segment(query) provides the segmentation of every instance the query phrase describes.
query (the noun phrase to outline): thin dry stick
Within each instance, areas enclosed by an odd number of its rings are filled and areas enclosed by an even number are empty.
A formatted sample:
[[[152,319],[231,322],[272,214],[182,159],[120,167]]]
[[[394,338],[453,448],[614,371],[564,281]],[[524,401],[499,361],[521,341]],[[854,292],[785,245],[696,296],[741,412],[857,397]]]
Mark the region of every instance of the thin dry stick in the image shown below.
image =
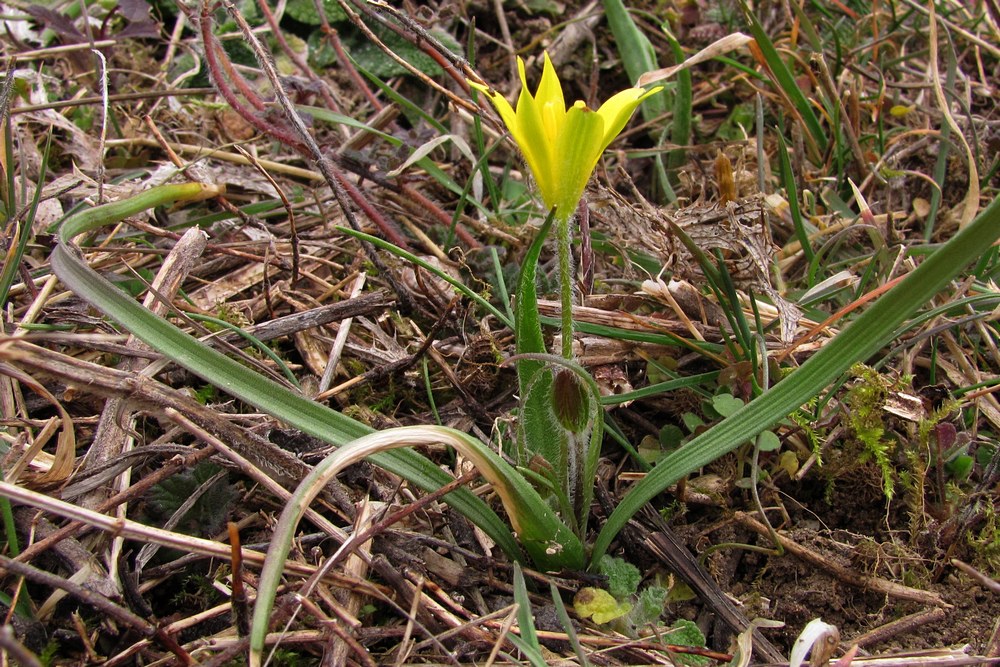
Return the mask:
[[[8,623],[0,627],[0,652],[4,652],[13,658],[15,664],[19,664],[23,667],[43,667],[39,659],[28,649],[19,642],[18,642],[11,625]]]
[[[249,161],[252,166],[271,184],[282,203],[287,215],[289,226],[289,238],[292,250],[292,266],[291,283],[295,284],[299,278],[300,255],[299,246],[299,240],[294,210],[283,189],[255,157],[239,145],[233,147]]]
[[[912,600],[924,604],[947,608],[952,606],[943,601],[939,595],[933,592],[920,590],[880,578],[862,574],[833,562],[820,554],[803,546],[780,533],[775,534],[785,550],[798,558],[821,568],[843,582],[856,587],[900,599]],[[735,512],[734,517],[740,524],[753,530],[763,536],[770,537],[767,527],[748,514],[741,512]]]
[[[414,595],[411,601],[409,612],[406,616],[407,620],[402,638],[396,647],[397,655],[395,667],[402,667],[403,661],[412,649],[413,643],[411,639],[417,616],[419,609],[420,596]]]
[[[856,637],[843,643],[857,645],[861,647],[884,642],[901,634],[911,633],[918,628],[930,623],[936,623],[946,618],[948,612],[941,608],[932,608],[897,619]]]
[[[314,616],[324,627],[329,629],[336,637],[340,639],[341,643],[333,643],[332,647],[327,649],[324,659],[324,665],[341,665],[346,664],[347,649],[351,651],[356,655],[359,662],[366,667],[378,667],[376,663],[357,639],[341,624],[328,617],[317,604],[308,598],[300,595],[293,596],[300,606]],[[280,644],[276,641],[267,661],[271,661]],[[334,638],[328,637],[328,644]],[[342,654],[339,650],[341,647],[345,650]]]
[[[99,158],[96,175],[97,185],[97,204],[104,204],[104,178],[105,172],[104,159],[106,152],[107,126],[109,113],[107,60],[101,51],[95,49],[91,51],[100,63],[99,78],[101,86],[101,127],[99,135],[99,147],[98,152]]]
[[[816,325],[796,340],[787,348],[779,352],[775,358],[780,363],[789,356],[797,349],[817,335],[822,331],[846,315],[889,290],[906,277],[905,273],[872,290],[839,310],[822,322]]]
[[[363,545],[369,542],[376,536],[407,517],[461,487],[469,484],[479,477],[479,472],[474,470],[433,491],[410,503],[401,509],[372,524],[366,529],[351,536],[328,561],[331,567]]]
[[[212,182],[216,180],[210,174],[194,174],[194,165],[185,165],[173,148],[165,139],[155,124],[151,116],[148,114],[143,117],[143,120],[159,145],[174,165],[192,182]],[[245,223],[249,222],[247,215],[227,199],[221,192],[213,198],[217,203],[230,213],[239,218]],[[242,151],[237,144],[236,149]],[[193,167],[188,170],[188,166]]]
[[[974,579],[978,583],[996,593],[1000,594],[1000,581],[995,580],[987,576],[983,573],[969,565],[957,559],[952,559],[951,564]]]
[[[154,542],[163,546],[223,560],[227,563],[231,552],[229,545],[223,543],[172,532],[149,526],[128,519],[122,520],[97,513],[9,483],[0,481],[0,494],[17,503],[28,505],[67,518],[80,521],[100,530],[144,542]],[[345,586],[372,596],[381,596],[381,592],[373,583],[358,580],[330,572],[326,577],[336,585]],[[283,565],[286,573],[301,576],[311,576],[316,568],[302,563],[288,561]],[[263,565],[265,554],[243,548],[242,553],[244,561],[258,567]]]
[[[238,525],[230,520],[226,525],[231,547],[232,580],[231,608],[237,635],[241,637],[248,636],[250,629],[250,616],[248,600],[243,581],[243,575],[241,543]]]
[[[318,387],[319,394],[325,392],[330,386],[353,322],[353,318],[348,317],[341,321],[322,377]],[[357,277],[352,287],[349,299],[353,300],[359,297],[366,280],[366,274],[362,271]]]
[[[18,562],[0,554],[0,569],[25,578],[42,585],[63,590],[123,624],[132,627],[147,637],[153,638],[173,654],[185,665],[193,664],[191,657],[171,636],[124,608],[82,586],[24,563]]]
[[[186,457],[176,456],[161,464],[156,470],[123,491],[113,496],[96,508],[97,512],[104,514],[125,502],[140,497],[149,489],[180,470],[193,468],[197,463],[211,456],[214,450],[208,446]],[[20,562],[28,562],[64,539],[87,532],[91,527],[82,522],[74,521],[60,528],[49,536],[30,545],[15,559]]]
[[[208,148],[204,145],[169,142],[161,143],[153,139],[142,137],[135,137],[126,139],[112,139],[107,142],[108,147],[124,146],[153,147],[169,148],[179,154],[192,155],[199,159],[211,158],[239,165],[247,165],[251,162],[244,156],[221,150]],[[270,171],[312,182],[324,181],[323,176],[317,172],[276,161],[258,158],[258,163]]]
[[[104,48],[113,46],[117,44],[119,40],[109,39],[85,43],[71,44],[27,51],[11,55],[14,60],[19,61],[31,60],[43,58],[47,59],[56,56],[64,54],[83,50]]]

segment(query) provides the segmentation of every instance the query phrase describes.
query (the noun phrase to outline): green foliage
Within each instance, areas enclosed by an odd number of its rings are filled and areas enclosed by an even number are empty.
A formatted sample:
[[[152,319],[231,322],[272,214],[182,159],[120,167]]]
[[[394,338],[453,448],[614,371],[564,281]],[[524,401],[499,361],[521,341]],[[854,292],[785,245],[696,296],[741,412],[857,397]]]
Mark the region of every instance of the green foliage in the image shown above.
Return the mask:
[[[712,397],[711,406],[719,417],[725,418],[735,413],[745,405],[743,401],[727,393],[723,393]]]
[[[47,667],[54,664],[55,659],[62,645],[61,642],[51,639],[50,639],[38,655],[39,662],[44,666]]]
[[[757,440],[757,445],[761,452],[768,452],[777,451],[781,446],[781,440],[773,431],[767,430],[759,433]]]
[[[1000,518],[993,503],[988,501],[980,504],[983,520],[982,526],[975,534],[969,533],[967,539],[973,554],[973,564],[980,569],[991,578],[1000,577]]]
[[[608,578],[607,584],[609,593],[617,599],[625,599],[637,592],[642,576],[637,567],[621,558],[606,555],[601,558],[598,567],[599,572]]]
[[[716,131],[716,137],[723,141],[730,142],[743,141],[746,137],[751,135],[754,126],[755,118],[755,113],[751,104],[737,104],[733,108],[729,115]]]
[[[603,434],[603,414],[598,387],[587,371],[571,360],[547,355],[538,310],[536,284],[537,265],[545,238],[555,218],[550,214],[537,234],[524,259],[518,284],[514,326],[517,356],[516,368],[521,396],[516,458],[522,467],[527,467],[537,458],[542,460],[563,520],[582,539],[585,535],[593,492],[593,482]]]
[[[286,14],[296,20],[314,26],[320,26],[322,21],[314,0],[290,0],[286,6]],[[347,15],[336,0],[322,0],[323,11],[328,22],[332,24],[347,20]]]
[[[976,463],[982,467],[987,467],[996,454],[997,446],[995,443],[987,442],[980,443],[976,451]]]
[[[731,416],[669,455],[628,492],[605,522],[592,549],[592,561],[598,561],[627,521],[650,500],[679,479],[733,450],[775,424],[817,396],[855,363],[869,358],[897,335],[898,328],[916,313],[1000,236],[1000,199],[995,199],[981,214],[943,245],[939,247],[890,291],[880,298],[796,370]]]
[[[206,383],[195,389],[193,389],[193,396],[201,405],[206,405],[217,399],[219,393],[217,388],[214,385]]]
[[[704,648],[706,640],[704,635],[694,622],[686,619],[678,619],[673,625],[671,631],[663,637],[668,643],[681,646]],[[707,657],[687,654],[677,654],[673,656],[676,663],[692,667],[701,667],[710,664],[711,660]]]
[[[531,14],[545,14],[552,17],[559,17],[565,12],[565,6],[556,0],[524,0],[522,6]]]
[[[515,563],[514,570],[514,599],[517,606],[517,617],[520,636],[508,635],[509,640],[525,655],[532,667],[543,667],[547,664],[541,648],[535,627],[531,604],[523,574],[519,565]]]
[[[651,585],[646,587],[639,593],[629,618],[632,625],[637,628],[650,624],[655,624],[660,618],[667,603],[669,591],[664,587],[656,585]]]
[[[813,399],[800,410],[795,411],[789,415],[789,419],[807,439],[812,453],[818,466],[823,466],[822,451],[822,444],[824,440],[825,432],[815,428],[811,413],[817,401]]]
[[[385,53],[380,47],[363,35],[357,34],[345,37],[344,46],[359,68],[378,78],[382,79],[411,74],[409,70]],[[381,26],[372,26],[372,32],[382,40],[384,44],[398,56],[426,75],[436,77],[442,75],[442,70],[435,60],[418,47],[395,32]],[[460,47],[451,36],[440,32],[435,32],[434,36],[453,52],[461,53]]]
[[[184,610],[208,607],[220,600],[220,593],[213,583],[212,579],[199,573],[192,573],[182,578],[180,585],[175,588],[171,600],[172,605],[178,609]]]
[[[608,622],[622,619],[619,624],[622,630],[631,635],[636,635],[638,629],[644,626],[657,623],[666,605],[669,593],[668,589],[656,583],[650,584],[639,591],[642,575],[637,567],[621,558],[604,555],[599,562],[598,571],[607,578],[607,591],[589,588],[587,595],[576,601],[579,611],[581,604],[585,611],[597,610],[600,614],[594,613],[594,619],[596,623]],[[608,621],[597,620],[608,617]]]
[[[809,156],[814,162],[819,163],[828,146],[828,138],[816,115],[807,96],[800,87],[794,75],[779,53],[763,26],[744,0],[740,0],[740,5],[751,34],[754,38],[764,58],[777,86],[791,102],[808,131],[805,137],[808,142]]]
[[[316,656],[308,653],[300,652],[290,648],[276,648],[268,663],[274,667],[305,667],[315,664]]]

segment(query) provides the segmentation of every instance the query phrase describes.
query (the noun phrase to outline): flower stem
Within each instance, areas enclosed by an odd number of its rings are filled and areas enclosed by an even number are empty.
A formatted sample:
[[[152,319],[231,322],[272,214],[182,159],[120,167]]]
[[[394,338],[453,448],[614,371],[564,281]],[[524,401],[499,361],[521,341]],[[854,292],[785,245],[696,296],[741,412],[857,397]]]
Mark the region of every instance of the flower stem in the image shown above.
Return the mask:
[[[561,295],[561,322],[562,356],[570,361],[573,357],[573,318],[572,314],[573,298],[573,288],[572,245],[570,222],[572,217],[572,212],[566,213],[556,210],[556,227]]]

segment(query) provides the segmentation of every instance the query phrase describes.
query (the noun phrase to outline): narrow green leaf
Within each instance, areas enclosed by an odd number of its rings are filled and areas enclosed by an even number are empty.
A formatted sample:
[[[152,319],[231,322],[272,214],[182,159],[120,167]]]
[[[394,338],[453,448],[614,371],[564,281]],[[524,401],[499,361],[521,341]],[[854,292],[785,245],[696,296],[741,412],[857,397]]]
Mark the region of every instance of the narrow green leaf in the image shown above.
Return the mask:
[[[556,612],[558,618],[577,657],[578,662],[581,667],[591,667],[583,648],[580,642],[572,621],[561,598],[559,590],[554,583],[550,582],[550,592]]]
[[[635,23],[622,0],[604,0],[605,15],[613,35],[627,75],[631,83],[636,83],[641,75],[659,68],[654,47],[649,39]],[[643,119],[648,121],[666,113],[668,109],[665,95],[661,94],[649,98],[641,108]]]
[[[686,158],[686,146],[691,143],[692,121],[692,74],[690,68],[685,68],[676,73],[676,87],[673,102],[673,115],[671,125],[671,140],[673,144],[680,147],[671,151],[668,155],[667,170],[674,172],[684,166]],[[662,31],[670,44],[676,65],[684,62],[685,57],[679,43],[669,30],[665,24]]]
[[[514,571],[514,599],[517,606],[517,617],[520,636],[509,634],[507,638],[519,649],[532,667],[544,667],[548,664],[542,652],[538,639],[531,604],[523,574],[519,565],[515,564]]]
[[[32,237],[32,228],[46,176],[49,152],[52,142],[52,133],[49,133],[42,157],[40,171],[28,212],[17,224],[17,238],[8,239],[9,249],[0,274],[0,307],[5,307],[10,289],[16,276],[29,241]],[[7,213],[11,216],[16,212],[11,211]],[[7,142],[9,146],[9,137]]]
[[[739,0],[750,30],[768,66],[775,78],[777,84],[789,99],[798,115],[805,124],[810,141],[817,150],[818,155],[811,156],[817,163],[826,153],[828,146],[828,139],[810,103],[798,85],[793,74],[783,60],[761,24],[749,8],[744,0]]]
[[[199,196],[204,187],[199,184],[158,186],[128,199],[83,211],[68,218],[61,227],[60,240],[50,257],[53,270],[69,288],[100,310],[118,321],[135,336],[181,366],[230,394],[306,433],[338,447],[370,433],[372,429],[325,406],[307,399],[256,373],[212,348],[208,347],[143,307],[90,268],[72,243],[73,237],[160,205]],[[509,528],[483,501],[465,489],[446,495],[445,500],[489,535],[514,559],[521,558],[520,549]],[[412,450],[401,450],[373,456],[373,462],[425,490],[435,490],[452,479],[430,461]]]
[[[778,142],[778,154],[782,181],[795,231],[811,274],[815,272],[814,265],[815,253],[811,246],[808,231],[805,226],[798,200],[798,193],[792,168],[787,152],[787,146],[780,132],[775,132]],[[813,276],[809,275],[808,287],[814,286]]]
[[[678,480],[731,451],[770,427],[821,392],[857,362],[866,360],[890,341],[897,327],[927,303],[952,280],[1000,237],[1000,199],[995,199],[978,217],[930,256],[893,289],[884,295],[791,375],[726,419],[665,458],[627,494],[608,518],[597,539],[591,555],[591,568],[599,560],[623,526],[646,503]]]
[[[582,567],[584,560],[582,545],[520,474],[501,457],[475,438],[454,429],[436,426],[410,426],[380,431],[349,442],[324,458],[298,486],[287,502],[276,525],[261,574],[250,637],[250,666],[257,667],[262,664],[265,641],[280,580],[299,522],[312,502],[333,478],[347,467],[366,458],[372,460],[392,454],[412,451],[407,447],[445,444],[454,448],[470,459],[499,495],[518,529],[521,540],[539,564],[552,569]],[[533,622],[526,625],[522,622],[522,637],[537,646]],[[523,608],[530,621],[530,605]],[[341,548],[350,550],[346,544]]]

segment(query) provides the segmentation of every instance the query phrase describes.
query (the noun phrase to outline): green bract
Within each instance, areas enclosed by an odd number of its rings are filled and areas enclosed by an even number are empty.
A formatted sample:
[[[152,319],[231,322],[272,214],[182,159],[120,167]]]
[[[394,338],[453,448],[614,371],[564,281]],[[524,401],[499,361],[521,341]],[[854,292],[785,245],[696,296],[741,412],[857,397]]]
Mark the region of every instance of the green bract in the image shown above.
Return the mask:
[[[470,85],[486,94],[493,103],[524,155],[547,209],[555,208],[561,216],[569,215],[576,207],[601,154],[623,129],[640,103],[661,89],[629,88],[611,97],[595,112],[582,101],[577,101],[567,109],[560,81],[546,52],[541,80],[534,96],[529,92],[523,60],[517,58],[522,87],[515,110],[502,95],[487,86],[470,81]]]

